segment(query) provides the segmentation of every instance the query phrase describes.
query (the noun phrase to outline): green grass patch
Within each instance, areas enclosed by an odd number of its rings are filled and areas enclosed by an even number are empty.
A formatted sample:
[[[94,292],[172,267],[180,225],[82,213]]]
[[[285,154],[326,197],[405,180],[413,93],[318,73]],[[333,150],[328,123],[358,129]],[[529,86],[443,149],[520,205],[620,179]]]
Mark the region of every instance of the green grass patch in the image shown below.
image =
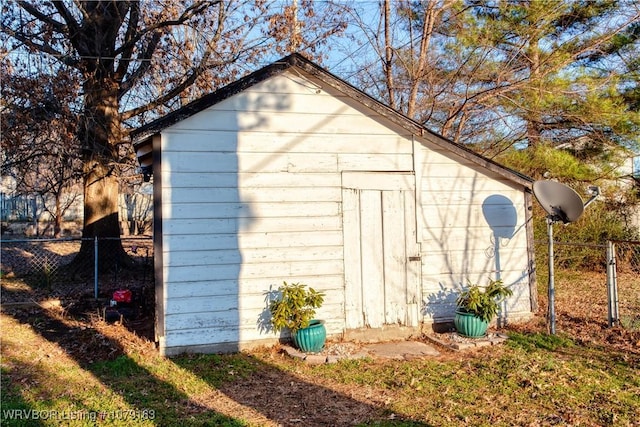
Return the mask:
[[[158,356],[147,359],[136,357],[121,356],[112,361],[96,363],[90,369],[112,389],[117,390],[132,405],[153,410],[156,422],[160,425],[194,425],[247,426],[246,422],[218,413],[202,402],[220,385],[234,380],[235,376],[241,377],[252,371],[251,364],[241,356],[197,355],[187,355],[174,359],[163,358]]]
[[[640,315],[621,315],[620,318],[620,325],[624,328],[631,331],[640,331]]]
[[[218,387],[227,382],[245,378],[258,369],[256,362],[247,356],[241,354],[237,355],[221,355],[192,354],[185,355],[172,359],[174,363],[184,369],[189,371],[213,387]]]
[[[542,349],[552,351],[554,351],[560,348],[569,348],[575,346],[573,342],[569,337],[561,335],[552,335],[544,333],[523,334],[516,332],[509,333],[509,339],[507,342],[507,346],[514,348],[520,348],[527,351],[531,351],[537,349]]]
[[[611,364],[607,351],[581,346],[567,337],[551,337],[535,334],[512,334],[509,345],[485,350],[473,357],[381,362],[370,360],[352,360],[330,365],[310,366],[283,357],[273,361],[243,354],[226,356],[214,355],[187,355],[172,359],[122,356],[110,361],[95,363],[87,371],[73,365],[65,375],[94,376],[93,380],[65,383],[65,388],[54,386],[54,376],[41,375],[39,379],[31,378],[31,391],[26,393],[18,379],[21,366],[3,369],[3,408],[50,410],[119,410],[123,408],[152,411],[154,418],[135,425],[207,425],[235,426],[261,425],[239,416],[224,414],[208,406],[206,402],[216,402],[218,388],[240,381],[251,387],[253,376],[265,370],[282,370],[283,384],[252,384],[281,394],[287,389],[286,379],[295,377],[313,384],[320,379],[325,388],[333,384],[340,390],[351,390],[350,399],[360,399],[381,408],[364,426],[487,425],[503,426],[536,423],[544,424],[627,425],[634,423],[640,408],[638,366],[633,364]],[[49,421],[38,424],[3,419],[3,425],[56,425]],[[128,425],[118,420],[112,420],[104,425]],[[91,422],[78,421],[75,425],[92,425]],[[291,404],[295,405],[295,396],[291,396]]]
[[[513,333],[507,345],[487,350],[472,358],[462,357],[458,360],[421,360],[375,364],[353,361],[332,367],[310,368],[309,376],[321,376],[344,384],[375,389],[383,396],[394,396],[388,401],[387,408],[391,413],[403,415],[397,419],[378,421],[369,425],[396,426],[413,425],[413,421],[418,420],[425,425],[502,425],[543,424],[632,425],[640,412],[640,379],[637,360],[633,363],[614,363],[609,350],[579,344],[567,336]]]

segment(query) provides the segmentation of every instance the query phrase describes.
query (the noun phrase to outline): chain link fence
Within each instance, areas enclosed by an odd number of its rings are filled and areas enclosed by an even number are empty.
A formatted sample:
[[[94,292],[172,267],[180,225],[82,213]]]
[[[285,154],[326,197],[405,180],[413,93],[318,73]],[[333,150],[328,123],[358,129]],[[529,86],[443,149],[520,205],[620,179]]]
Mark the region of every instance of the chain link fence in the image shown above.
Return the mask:
[[[41,289],[60,294],[62,289],[71,287],[73,292],[92,293],[94,297],[106,296],[112,289],[127,286],[142,287],[153,283],[153,246],[151,237],[123,237],[111,239],[3,239],[1,247],[0,262],[1,274],[3,278],[19,278],[34,289]],[[106,240],[111,240],[110,248],[116,247],[119,239],[123,250],[98,250],[105,247]],[[90,250],[81,251],[82,244]]]
[[[558,313],[568,319],[585,322],[606,322],[610,325],[619,325],[628,329],[640,330],[640,242],[623,241],[609,242],[602,244],[590,244],[554,241],[555,299],[559,306],[572,308],[572,312]],[[535,241],[538,289],[543,305],[547,304],[546,298],[548,285],[548,264],[549,260],[548,241]]]
[[[3,239],[1,247],[0,264],[2,278],[19,278],[33,288],[45,290],[54,294],[64,294],[63,290],[99,297],[108,297],[113,290],[126,287],[133,288],[150,287],[153,283],[153,246],[151,237],[121,237],[120,241],[123,250],[99,250],[103,242],[92,239],[85,240],[85,247],[91,245],[94,249],[83,255],[82,269],[72,268],[81,250],[83,239]],[[640,329],[640,242],[626,241],[616,241],[605,244],[590,244],[554,242],[554,266],[556,270],[556,300],[566,299],[564,306],[573,307],[581,313],[582,320],[600,322],[609,318],[609,322],[630,329]],[[544,298],[547,280],[548,243],[535,241],[538,269],[539,295]],[[579,270],[583,276],[587,272],[588,281],[577,284],[571,274]]]
[[[617,313],[617,323],[627,329],[631,329],[640,330],[640,241],[615,241],[611,243],[613,260],[614,264],[613,278],[615,285],[614,304],[617,305],[613,308]]]

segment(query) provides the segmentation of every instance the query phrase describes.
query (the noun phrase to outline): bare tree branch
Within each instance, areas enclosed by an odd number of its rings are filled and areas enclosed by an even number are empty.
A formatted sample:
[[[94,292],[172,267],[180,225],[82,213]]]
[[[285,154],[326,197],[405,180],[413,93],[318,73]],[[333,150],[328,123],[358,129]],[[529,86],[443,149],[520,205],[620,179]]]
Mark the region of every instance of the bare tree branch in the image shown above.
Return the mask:
[[[66,33],[66,25],[54,19],[50,16],[42,13],[34,6],[30,3],[26,1],[18,1],[18,5],[24,10],[42,22],[52,26],[55,31],[62,34]],[[58,1],[53,3],[59,3]]]

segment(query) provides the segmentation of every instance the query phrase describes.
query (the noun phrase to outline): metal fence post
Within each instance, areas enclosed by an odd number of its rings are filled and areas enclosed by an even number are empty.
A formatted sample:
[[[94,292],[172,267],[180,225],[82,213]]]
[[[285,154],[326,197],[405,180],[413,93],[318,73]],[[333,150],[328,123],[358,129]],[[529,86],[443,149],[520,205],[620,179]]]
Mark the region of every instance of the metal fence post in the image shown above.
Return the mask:
[[[553,219],[548,217],[547,220],[548,246],[549,259],[548,260],[548,322],[549,333],[554,336],[556,332],[555,293],[554,264],[554,253],[553,230]]]
[[[615,247],[613,241],[607,241],[607,267],[606,271],[607,275],[607,292],[608,314],[608,324],[611,328],[619,323],[619,310],[617,286]]]
[[[611,271],[612,269],[612,274],[613,294],[612,292],[613,300],[613,308],[614,318],[613,318],[615,325],[620,325],[619,305],[617,279],[617,264],[616,245],[612,241],[611,245],[612,259]]]
[[[97,299],[98,297],[98,243],[98,238],[96,235],[94,238],[94,298]]]

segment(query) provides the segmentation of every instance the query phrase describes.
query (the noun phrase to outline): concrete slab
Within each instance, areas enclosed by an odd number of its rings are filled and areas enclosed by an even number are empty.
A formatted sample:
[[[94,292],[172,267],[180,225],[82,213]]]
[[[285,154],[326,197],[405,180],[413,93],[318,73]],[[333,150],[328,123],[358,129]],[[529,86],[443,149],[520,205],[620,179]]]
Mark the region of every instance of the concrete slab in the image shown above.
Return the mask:
[[[310,354],[304,359],[306,363],[313,365],[319,365],[327,363],[327,357],[322,355],[312,354]]]
[[[316,354],[307,354],[287,345],[283,345],[284,352],[293,358],[302,360],[306,363],[316,365],[326,363],[336,363],[342,360],[349,360],[371,358],[379,358],[401,360],[410,360],[424,357],[441,355],[436,348],[423,342],[413,341],[387,341],[385,342],[355,345],[337,344],[341,349],[340,354],[329,352],[325,348],[324,352]],[[333,351],[335,351],[336,344],[334,346]]]
[[[382,358],[400,360],[408,360],[423,357],[441,355],[434,347],[423,342],[413,341],[401,341],[399,342],[386,342],[366,345],[362,348],[373,356]]]
[[[304,360],[307,356],[307,354],[298,350],[293,347],[286,345],[282,347],[284,350],[290,357],[295,358],[302,360]]]
[[[455,351],[463,351],[473,349],[480,347],[498,345],[503,343],[508,339],[507,335],[499,333],[490,333],[483,337],[479,338],[469,338],[458,335],[456,332],[449,332],[447,333],[443,333],[431,335],[426,335],[426,338],[432,342],[438,345],[449,348]]]

